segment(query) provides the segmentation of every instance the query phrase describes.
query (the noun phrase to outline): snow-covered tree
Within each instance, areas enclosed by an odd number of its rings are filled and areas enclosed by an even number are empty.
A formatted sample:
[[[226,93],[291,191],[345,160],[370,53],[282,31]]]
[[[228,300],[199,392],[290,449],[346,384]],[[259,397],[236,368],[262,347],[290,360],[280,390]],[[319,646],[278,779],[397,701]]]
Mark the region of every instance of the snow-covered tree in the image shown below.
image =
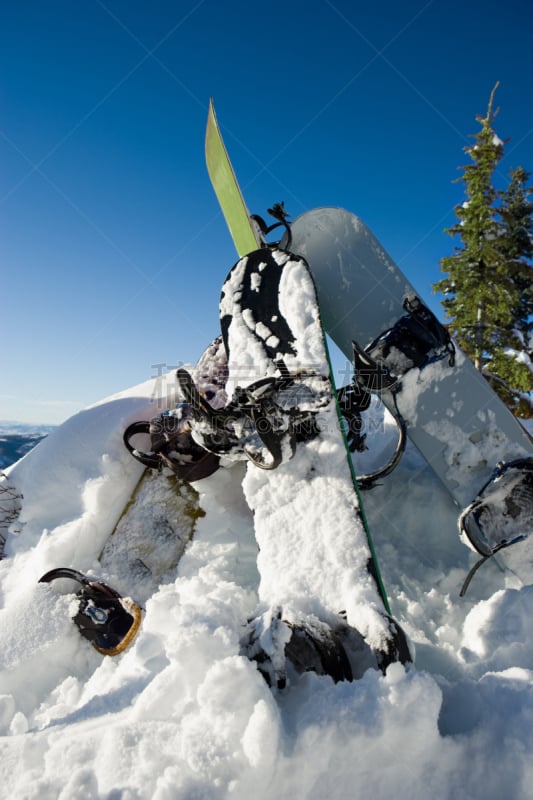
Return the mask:
[[[465,186],[466,200],[455,209],[458,220],[447,232],[460,240],[452,255],[441,260],[442,270],[447,276],[433,286],[444,295],[442,302],[453,334],[463,349],[511,409],[525,416],[532,416],[533,373],[531,367],[529,336],[531,330],[532,294],[532,268],[529,262],[533,251],[531,236],[533,205],[529,200],[531,189],[526,186],[528,175],[521,167],[512,171],[508,188],[501,192],[494,187],[494,174],[504,152],[504,143],[494,131],[494,120],[497,114],[492,108],[497,84],[491,94],[486,114],[476,118],[481,127],[472,144],[464,149],[472,161],[464,167],[460,180]]]

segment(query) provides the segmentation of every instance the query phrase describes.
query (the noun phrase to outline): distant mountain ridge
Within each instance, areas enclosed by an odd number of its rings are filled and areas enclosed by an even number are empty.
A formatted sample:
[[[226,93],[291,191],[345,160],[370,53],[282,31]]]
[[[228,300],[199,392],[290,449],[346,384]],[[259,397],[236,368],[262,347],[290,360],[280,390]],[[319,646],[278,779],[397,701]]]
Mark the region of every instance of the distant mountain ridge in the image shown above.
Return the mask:
[[[46,435],[56,428],[57,425],[26,423],[18,421],[8,420],[0,420],[0,436],[9,435],[32,435],[37,434],[42,435]]]
[[[4,469],[17,461],[32,449],[56,427],[52,425],[44,425],[23,423],[16,421],[10,421],[0,420],[0,469]]]

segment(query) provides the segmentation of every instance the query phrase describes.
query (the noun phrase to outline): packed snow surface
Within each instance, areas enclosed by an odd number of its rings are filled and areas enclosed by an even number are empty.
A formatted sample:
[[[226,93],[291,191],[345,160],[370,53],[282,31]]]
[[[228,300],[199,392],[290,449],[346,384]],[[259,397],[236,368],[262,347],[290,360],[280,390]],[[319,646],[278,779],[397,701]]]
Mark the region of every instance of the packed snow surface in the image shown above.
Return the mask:
[[[416,661],[410,669],[394,663],[384,675],[370,669],[358,682],[334,684],[330,678],[307,673],[282,691],[270,691],[253,663],[238,653],[241,626],[257,606],[258,577],[253,519],[242,494],[243,465],[221,470],[195,486],[204,515],[195,512],[193,534],[183,553],[175,547],[149,593],[145,575],[117,567],[117,556],[99,559],[142,470],[122,445],[122,432],[130,421],[153,416],[161,410],[151,398],[155,387],[149,383],[108,399],[68,420],[9,471],[9,480],[25,495],[18,521],[11,526],[0,571],[0,797],[5,798],[143,800],[247,798],[333,799],[361,797],[418,799],[471,798],[490,800],[530,798],[533,781],[533,589],[489,561],[477,574],[465,598],[458,598],[461,585],[476,556],[458,540],[457,509],[418,454],[410,447],[396,472],[363,497],[392,610],[416,647]],[[75,595],[36,581],[46,570],[67,565],[101,578],[143,604],[145,613],[140,632],[128,650],[116,658],[99,655],[69,621],[76,608]],[[376,408],[368,420],[368,453],[358,457],[362,472],[394,445],[394,433],[388,417]],[[159,526],[159,485],[167,476],[153,476],[153,518],[145,497],[141,512],[147,541]],[[321,500],[309,504],[310,532]],[[129,549],[140,547],[138,529]]]

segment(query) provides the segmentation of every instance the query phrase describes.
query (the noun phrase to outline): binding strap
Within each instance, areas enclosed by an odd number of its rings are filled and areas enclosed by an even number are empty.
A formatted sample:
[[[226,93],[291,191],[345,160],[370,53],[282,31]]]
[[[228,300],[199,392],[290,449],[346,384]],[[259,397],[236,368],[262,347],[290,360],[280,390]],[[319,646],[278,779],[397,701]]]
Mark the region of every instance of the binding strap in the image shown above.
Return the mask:
[[[317,373],[305,371],[290,373],[281,359],[277,364],[281,375],[263,378],[244,387],[237,387],[230,403],[223,409],[214,409],[200,393],[188,371],[181,368],[177,371],[177,377],[182,393],[191,407],[194,418],[198,423],[198,433],[202,446],[215,453],[236,458],[244,456],[261,469],[272,470],[293,455],[298,441],[305,441],[317,435],[318,429],[315,423],[315,410],[300,411],[297,406],[285,408],[277,402],[280,395],[289,390],[300,381],[310,378],[318,379],[326,384],[328,380]],[[324,405],[325,391],[317,392],[317,406]],[[254,445],[252,439],[254,433],[261,446]],[[237,435],[237,429],[244,430],[244,435]]]
[[[251,215],[251,219],[256,223],[259,228],[262,238],[263,238],[276,228],[281,227],[285,228],[286,239],[284,249],[289,251],[292,239],[292,234],[290,225],[288,221],[289,213],[284,209],[284,201],[274,204],[272,208],[267,209],[268,212],[277,222],[269,226],[261,216],[257,215]],[[279,241],[266,245],[269,247],[278,247]]]
[[[150,435],[150,423],[147,421],[138,421],[129,425],[124,433],[123,438],[124,443],[128,451],[134,458],[145,466],[154,469],[161,469],[162,466],[160,456],[154,452],[146,453],[133,446],[130,441],[133,436],[140,434]]]
[[[130,424],[124,433],[123,440],[128,452],[138,461],[148,468],[160,471],[165,467],[171,469],[180,480],[192,482],[206,478],[215,472],[219,466],[219,458],[211,452],[205,450],[195,443],[188,428],[184,429],[179,418],[172,415],[162,415],[150,421],[140,421]],[[150,435],[152,447],[151,452],[143,452],[132,444],[132,438],[140,434]]]
[[[380,396],[387,392],[392,396],[392,406],[390,410],[398,428],[398,437],[395,449],[388,462],[373,472],[356,476],[360,489],[371,489],[377,481],[391,473],[400,461],[406,447],[406,425],[397,405],[397,394],[401,384],[381,362],[353,341],[354,376],[352,385],[339,390],[338,397],[341,411],[349,427],[348,442],[351,451],[364,449],[364,438],[359,431],[351,431],[355,421],[360,422],[360,413],[368,409],[372,393]]]

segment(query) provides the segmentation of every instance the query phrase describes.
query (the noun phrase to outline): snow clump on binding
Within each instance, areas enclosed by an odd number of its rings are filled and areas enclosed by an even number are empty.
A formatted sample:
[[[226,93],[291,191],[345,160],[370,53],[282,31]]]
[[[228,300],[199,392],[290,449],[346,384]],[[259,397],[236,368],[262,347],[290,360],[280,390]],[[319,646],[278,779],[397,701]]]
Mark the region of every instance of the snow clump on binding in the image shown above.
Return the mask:
[[[241,643],[242,653],[255,662],[267,685],[274,688],[283,689],[297,676],[312,671],[319,675],[329,675],[334,682],[359,680],[368,669],[376,669],[384,673],[389,665],[395,662],[407,664],[413,660],[406,637],[402,629],[389,617],[389,625],[394,628],[394,640],[388,639],[386,650],[374,651],[359,631],[347,624],[343,613],[325,622],[313,616],[285,614],[278,607],[248,621]]]

